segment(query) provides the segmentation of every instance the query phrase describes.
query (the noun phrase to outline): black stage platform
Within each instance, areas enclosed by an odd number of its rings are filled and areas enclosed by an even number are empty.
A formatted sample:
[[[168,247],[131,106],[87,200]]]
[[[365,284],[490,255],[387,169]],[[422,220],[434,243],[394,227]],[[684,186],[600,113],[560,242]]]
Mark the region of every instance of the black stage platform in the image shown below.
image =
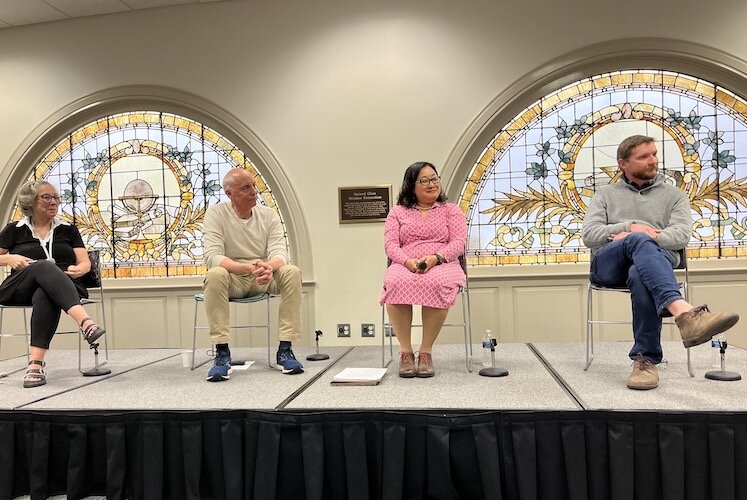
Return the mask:
[[[702,373],[712,369],[713,356],[708,346],[692,349],[696,378],[688,377],[683,347],[672,342],[664,345],[668,361],[658,390],[641,392],[626,390],[628,343],[600,343],[594,364],[584,373],[582,344],[560,344],[508,344],[499,346],[499,364],[510,371],[509,377],[493,379],[466,372],[460,345],[437,345],[434,356],[438,375],[432,379],[399,379],[393,363],[380,385],[367,387],[330,386],[331,377],[347,366],[376,366],[381,352],[374,347],[326,348],[331,360],[310,363],[303,375],[285,376],[265,365],[263,348],[234,349],[233,357],[258,360],[248,370],[234,372],[230,381],[213,384],[204,381],[207,365],[193,371],[182,367],[179,350],[110,350],[111,375],[93,379],[77,374],[77,352],[50,350],[47,386],[23,390],[20,373],[0,380],[0,500],[30,494],[33,499],[64,493],[70,498],[105,495],[109,498],[172,498],[343,499],[384,498],[547,499],[747,499],[747,383],[706,381]],[[729,348],[729,369],[747,374],[747,351]],[[0,373],[23,363],[24,359],[0,361]],[[312,351],[298,348],[299,359]]]

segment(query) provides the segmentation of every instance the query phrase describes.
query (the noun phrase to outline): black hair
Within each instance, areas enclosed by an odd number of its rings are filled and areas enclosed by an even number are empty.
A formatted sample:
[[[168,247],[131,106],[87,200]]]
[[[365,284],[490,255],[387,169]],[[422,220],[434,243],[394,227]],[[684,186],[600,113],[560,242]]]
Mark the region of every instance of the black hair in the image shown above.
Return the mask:
[[[432,168],[437,175],[438,173],[436,167],[431,163],[422,161],[411,164],[405,171],[400,192],[398,196],[397,204],[410,208],[417,204],[417,200],[415,194],[415,188],[420,171],[426,167]],[[447,199],[442,189],[436,201],[441,202],[445,202]]]

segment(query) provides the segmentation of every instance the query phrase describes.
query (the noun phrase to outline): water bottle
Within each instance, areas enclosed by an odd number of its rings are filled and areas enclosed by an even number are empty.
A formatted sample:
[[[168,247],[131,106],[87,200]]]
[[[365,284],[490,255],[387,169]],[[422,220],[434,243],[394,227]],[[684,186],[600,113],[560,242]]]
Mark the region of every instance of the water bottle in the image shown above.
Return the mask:
[[[720,354],[721,343],[723,340],[722,336],[718,336],[720,337],[715,337],[711,339],[711,344],[713,355],[714,362],[713,367],[720,369],[721,365],[721,352]]]
[[[484,336],[482,340],[483,353],[482,360],[482,365],[485,367],[492,367],[491,347],[496,344],[496,340],[492,333],[491,329],[487,329]]]

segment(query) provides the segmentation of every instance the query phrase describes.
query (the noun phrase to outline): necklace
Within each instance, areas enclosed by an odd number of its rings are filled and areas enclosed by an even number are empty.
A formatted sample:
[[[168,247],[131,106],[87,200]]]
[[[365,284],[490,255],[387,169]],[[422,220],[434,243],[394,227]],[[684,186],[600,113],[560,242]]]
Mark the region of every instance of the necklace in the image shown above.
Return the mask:
[[[433,204],[429,206],[423,206],[419,204],[416,204],[416,206],[419,210],[423,211],[427,211],[433,208],[434,206],[434,204]]]

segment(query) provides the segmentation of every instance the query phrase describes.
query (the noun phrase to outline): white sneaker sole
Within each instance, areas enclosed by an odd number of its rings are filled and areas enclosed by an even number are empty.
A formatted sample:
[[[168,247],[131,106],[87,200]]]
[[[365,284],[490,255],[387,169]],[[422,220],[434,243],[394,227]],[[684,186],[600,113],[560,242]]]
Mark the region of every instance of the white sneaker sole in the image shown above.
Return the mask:
[[[230,374],[231,374],[233,370],[229,367],[228,371],[226,376],[212,377],[210,376],[206,377],[206,381],[217,382],[218,382],[231,379],[230,378]]]
[[[292,369],[290,370],[285,369],[282,365],[276,363],[275,368],[282,372],[284,374],[299,374],[304,372],[303,368]]]

